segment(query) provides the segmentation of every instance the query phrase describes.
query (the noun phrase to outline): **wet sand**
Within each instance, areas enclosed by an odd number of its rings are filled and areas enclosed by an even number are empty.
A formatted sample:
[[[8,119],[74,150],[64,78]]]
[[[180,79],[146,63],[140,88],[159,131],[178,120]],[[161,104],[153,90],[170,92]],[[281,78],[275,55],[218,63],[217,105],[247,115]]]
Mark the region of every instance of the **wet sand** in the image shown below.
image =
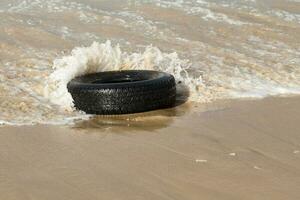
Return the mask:
[[[10,200],[17,199],[62,200],[91,199],[147,199],[151,200],[170,199],[186,200],[191,199],[231,199],[286,199],[293,200],[300,199],[300,97],[291,98],[270,98],[254,101],[240,101],[222,102],[206,105],[185,104],[173,109],[144,115],[109,118],[100,118],[85,122],[78,123],[72,127],[54,126],[44,126],[4,127],[0,128],[0,199]]]
[[[163,71],[174,75],[177,81],[183,83],[190,92],[190,99],[197,102],[205,103],[221,99],[256,98],[278,95],[300,94],[300,3],[292,0],[246,0],[188,0],[182,1],[166,0],[136,1],[98,0],[0,0],[0,124],[27,125],[32,123],[57,124],[67,124],[74,119],[85,118],[81,114],[74,112],[63,112],[70,109],[73,100],[67,90],[67,83],[74,77],[88,73],[103,71],[133,69],[144,69]]]

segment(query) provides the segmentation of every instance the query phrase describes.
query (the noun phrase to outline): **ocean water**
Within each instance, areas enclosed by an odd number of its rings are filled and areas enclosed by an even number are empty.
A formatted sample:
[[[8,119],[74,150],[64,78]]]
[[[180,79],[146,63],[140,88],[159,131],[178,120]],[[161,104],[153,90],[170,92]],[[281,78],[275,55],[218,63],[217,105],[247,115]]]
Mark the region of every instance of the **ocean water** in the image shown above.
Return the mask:
[[[129,69],[152,69],[165,71],[173,74],[178,81],[182,81],[190,90],[190,101],[205,103],[221,99],[252,98],[260,98],[273,95],[283,95],[300,94],[300,0],[294,0],[126,0],[0,0],[0,125],[49,124],[68,124],[78,120],[89,118],[89,116],[74,110],[71,97],[66,88],[67,81],[78,75],[99,71]]]

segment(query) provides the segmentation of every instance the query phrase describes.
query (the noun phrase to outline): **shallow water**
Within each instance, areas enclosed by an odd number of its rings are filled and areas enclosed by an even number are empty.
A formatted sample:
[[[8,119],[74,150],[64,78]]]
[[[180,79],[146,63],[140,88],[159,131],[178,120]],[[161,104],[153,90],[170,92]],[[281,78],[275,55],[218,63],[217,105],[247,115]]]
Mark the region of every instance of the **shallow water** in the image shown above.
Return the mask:
[[[52,124],[62,124],[71,123],[75,120],[90,117],[72,110],[72,100],[66,89],[66,83],[76,75],[97,71],[127,69],[155,69],[169,72],[189,87],[191,93],[190,100],[203,103],[210,102],[218,99],[239,98],[259,98],[272,95],[300,94],[300,0],[266,0],[260,1],[222,0],[206,1],[202,0],[172,1],[154,0],[150,1],[50,0],[1,0],[0,5],[0,124],[16,125],[41,123]]]

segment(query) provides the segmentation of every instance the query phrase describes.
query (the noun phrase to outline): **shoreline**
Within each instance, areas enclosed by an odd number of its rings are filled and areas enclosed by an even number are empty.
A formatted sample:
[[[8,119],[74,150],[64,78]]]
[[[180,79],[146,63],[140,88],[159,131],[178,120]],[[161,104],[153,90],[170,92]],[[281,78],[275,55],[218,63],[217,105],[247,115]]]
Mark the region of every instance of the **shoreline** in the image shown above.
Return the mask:
[[[117,117],[100,117],[70,126],[37,125],[33,126],[6,126],[0,127],[0,199],[100,199],[200,199],[287,199],[300,199],[300,193],[298,187],[300,183],[300,96],[294,97],[273,97],[257,100],[238,100],[220,101],[207,105],[186,103],[176,108],[137,115]]]

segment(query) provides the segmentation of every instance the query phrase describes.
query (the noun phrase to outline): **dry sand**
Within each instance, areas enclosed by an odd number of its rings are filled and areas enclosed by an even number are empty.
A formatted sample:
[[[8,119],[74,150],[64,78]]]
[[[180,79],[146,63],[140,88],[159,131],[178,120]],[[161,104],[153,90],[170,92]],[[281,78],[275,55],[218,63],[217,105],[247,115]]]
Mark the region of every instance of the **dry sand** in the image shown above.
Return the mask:
[[[98,118],[88,122],[78,123],[72,127],[50,126],[0,127],[0,200],[17,200],[35,199],[40,200],[92,199],[123,200],[146,199],[152,200],[175,199],[181,200],[196,199],[231,199],[249,199],[296,200],[300,199],[300,97],[291,98],[271,98],[255,101],[239,101],[216,103],[209,105],[182,105],[174,109],[142,115],[110,118]]]

